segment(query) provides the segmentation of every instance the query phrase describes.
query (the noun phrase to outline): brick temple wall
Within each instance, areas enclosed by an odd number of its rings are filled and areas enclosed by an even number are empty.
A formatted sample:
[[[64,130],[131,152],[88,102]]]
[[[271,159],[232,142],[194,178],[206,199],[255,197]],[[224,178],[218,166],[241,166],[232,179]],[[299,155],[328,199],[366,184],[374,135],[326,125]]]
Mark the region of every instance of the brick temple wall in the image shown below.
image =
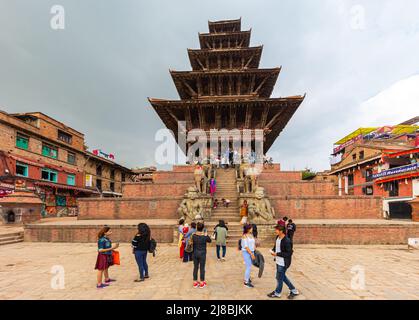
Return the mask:
[[[78,199],[78,219],[84,220],[91,219],[178,219],[177,209],[183,197],[168,196],[166,197],[160,197],[124,198],[90,198]]]
[[[86,225],[82,226],[78,225],[26,225],[24,233],[24,241],[35,242],[66,242],[97,243],[97,235],[102,225]],[[137,227],[134,225],[112,225],[112,241],[130,243],[137,232]],[[163,224],[159,225],[150,225],[152,237],[160,243],[172,243],[174,226],[169,224]]]
[[[310,181],[283,181],[267,180],[265,181],[260,181],[259,184],[260,186],[265,188],[265,191],[268,196],[285,196],[289,195],[298,196],[325,195],[332,196],[337,195],[337,191],[334,182]]]
[[[167,183],[152,183],[148,184],[138,183],[124,183],[122,192],[124,197],[131,198],[138,197],[169,196],[183,196],[186,192],[188,187],[193,186],[193,182],[179,182],[171,183],[165,182]]]
[[[285,197],[281,196],[268,196],[278,218],[285,216],[295,219],[378,219],[382,218],[382,200],[380,197],[350,196],[341,197],[337,196],[289,196]]]
[[[156,183],[164,183],[185,182],[190,182],[193,184],[194,179],[193,172],[187,172],[179,171],[181,172],[167,171],[157,171],[153,173],[153,182]]]
[[[279,181],[280,180],[285,181],[298,180],[302,180],[302,172],[300,171],[279,171],[268,169],[264,169],[260,175],[259,176],[259,181],[268,180],[275,180]]]
[[[375,224],[377,225],[365,224],[351,224],[349,220],[347,224],[298,224],[297,220],[297,230],[294,236],[294,244],[323,244],[346,245],[407,245],[408,238],[415,238],[419,237],[419,224],[401,225]],[[259,238],[264,246],[273,246],[275,238],[272,226],[264,225],[258,225]]]
[[[331,225],[302,225],[298,227],[294,237],[294,242],[297,244],[333,244],[356,245],[378,244],[383,245],[390,245],[403,244],[407,245],[408,238],[415,238],[419,237],[419,225],[348,225],[343,226],[330,224]]]
[[[349,220],[347,224],[299,224],[297,220],[297,230],[294,237],[294,244],[313,244],[356,245],[382,245],[386,244],[391,245],[407,245],[407,238],[419,238],[419,224],[400,225],[378,224],[374,225],[362,224],[351,224]],[[52,225],[30,224],[25,226],[24,237],[24,241],[35,242],[68,242],[95,243],[97,240],[97,233],[102,225]],[[173,243],[176,232],[176,226],[169,224],[162,224],[158,225],[150,225],[152,237],[160,243]],[[116,242],[129,243],[136,232],[136,225],[112,225],[112,240]],[[259,225],[258,230],[259,234],[258,237],[261,241],[263,246],[269,247],[273,246],[275,236],[272,225]],[[236,247],[236,240],[228,245]]]

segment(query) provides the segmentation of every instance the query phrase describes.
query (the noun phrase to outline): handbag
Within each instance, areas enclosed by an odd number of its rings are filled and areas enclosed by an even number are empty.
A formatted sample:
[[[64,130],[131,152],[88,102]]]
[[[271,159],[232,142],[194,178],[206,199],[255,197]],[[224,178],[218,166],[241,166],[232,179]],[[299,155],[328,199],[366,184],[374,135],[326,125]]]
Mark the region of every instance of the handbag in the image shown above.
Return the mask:
[[[116,265],[120,265],[120,255],[119,251],[113,250],[112,253],[113,264]]]

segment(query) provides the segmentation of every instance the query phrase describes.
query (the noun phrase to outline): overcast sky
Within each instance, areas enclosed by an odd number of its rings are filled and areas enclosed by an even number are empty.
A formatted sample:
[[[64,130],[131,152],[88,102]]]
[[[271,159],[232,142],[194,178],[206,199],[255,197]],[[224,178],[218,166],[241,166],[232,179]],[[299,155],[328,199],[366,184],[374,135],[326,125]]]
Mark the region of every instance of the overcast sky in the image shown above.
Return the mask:
[[[273,95],[275,97],[308,93],[307,97],[270,150],[275,161],[281,163],[284,169],[300,169],[307,166],[317,170],[329,169],[329,157],[334,142],[358,127],[376,125],[395,124],[419,114],[419,0],[370,0],[366,1],[310,0],[269,1],[219,0],[204,1],[194,0],[105,1],[97,0],[0,0],[0,109],[9,112],[41,111],[84,133],[90,149],[98,148],[115,154],[117,161],[130,167],[154,164],[154,151],[159,143],[154,138],[156,131],[164,126],[147,101],[147,97],[174,99],[178,96],[168,70],[190,70],[186,48],[198,48],[198,32],[208,32],[207,20],[242,18],[242,29],[252,28],[251,45],[264,44],[261,67],[283,67]],[[51,7],[57,3],[65,8],[65,30],[54,30],[50,27]]]

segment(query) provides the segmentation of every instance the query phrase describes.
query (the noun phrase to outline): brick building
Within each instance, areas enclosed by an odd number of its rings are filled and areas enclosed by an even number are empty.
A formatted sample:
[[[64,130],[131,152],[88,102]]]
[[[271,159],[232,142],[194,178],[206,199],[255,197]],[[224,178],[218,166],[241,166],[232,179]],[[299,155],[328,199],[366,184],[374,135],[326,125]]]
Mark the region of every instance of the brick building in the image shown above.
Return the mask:
[[[107,197],[122,197],[122,183],[132,179],[133,171],[120,165],[111,160],[113,157],[98,150],[94,150],[98,152],[86,152],[86,161],[84,169],[85,173],[85,187],[96,190],[101,193],[102,196]]]
[[[85,174],[86,164],[90,162],[89,154],[86,150],[83,134],[40,112],[11,114],[0,110],[0,196],[13,192],[16,179],[24,179],[28,188],[37,193],[41,198],[44,204],[42,212],[43,216],[75,215],[77,211],[77,198],[82,197],[98,196],[101,191],[86,186],[86,178]],[[112,162],[109,166],[122,167]],[[124,168],[125,172],[130,170]]]
[[[413,124],[390,126],[376,128],[360,128],[337,142],[334,149],[331,160],[331,170],[329,174],[337,176],[339,195],[353,195],[380,196],[384,198],[384,212],[387,218],[411,218],[411,206],[406,202],[419,196],[419,126]]]

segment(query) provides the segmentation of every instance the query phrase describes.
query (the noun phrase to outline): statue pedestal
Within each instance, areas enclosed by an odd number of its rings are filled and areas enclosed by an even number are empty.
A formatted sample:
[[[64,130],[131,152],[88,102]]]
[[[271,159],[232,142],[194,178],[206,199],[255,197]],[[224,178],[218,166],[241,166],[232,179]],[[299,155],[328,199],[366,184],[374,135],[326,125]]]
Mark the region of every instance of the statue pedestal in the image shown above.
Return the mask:
[[[417,198],[409,202],[412,207],[412,220],[415,222],[419,222],[419,197],[415,197]]]

